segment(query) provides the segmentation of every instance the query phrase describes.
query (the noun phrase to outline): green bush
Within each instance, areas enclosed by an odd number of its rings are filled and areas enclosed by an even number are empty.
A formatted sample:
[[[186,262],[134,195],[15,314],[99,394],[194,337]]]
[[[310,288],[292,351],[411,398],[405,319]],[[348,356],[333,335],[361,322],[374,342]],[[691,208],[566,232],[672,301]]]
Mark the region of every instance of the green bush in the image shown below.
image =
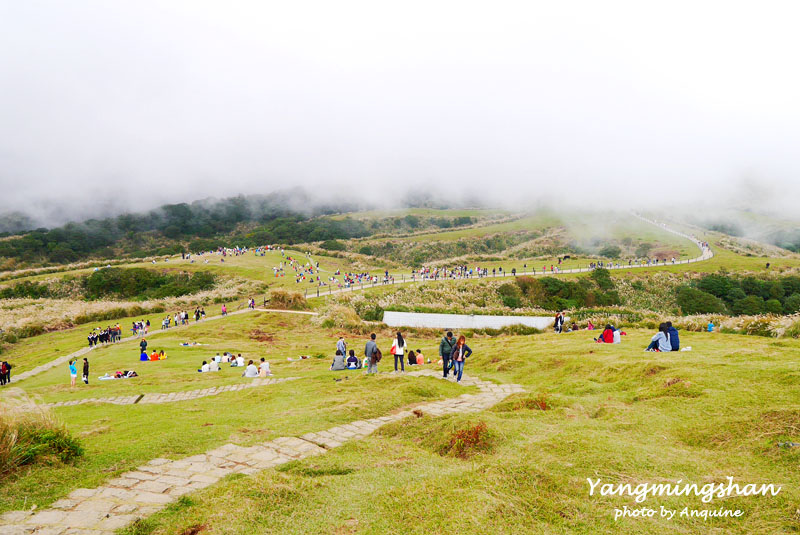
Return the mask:
[[[501,298],[504,305],[510,308],[518,308],[522,307],[522,292],[516,283],[505,283],[498,288],[497,291]]]
[[[608,258],[619,258],[622,252],[620,247],[612,245],[607,245],[600,249],[598,253],[601,256]]]
[[[635,252],[637,257],[648,257],[653,246],[649,243],[640,243]]]
[[[737,301],[733,303],[732,308],[733,313],[737,315],[755,315],[762,314],[765,310],[765,303],[762,297],[754,295],[750,295],[745,298]]]
[[[700,279],[697,284],[697,288],[705,292],[720,298],[724,298],[737,286],[734,280],[725,275],[717,274],[708,274]]]
[[[770,299],[766,301],[764,306],[767,313],[776,314],[782,314],[783,310],[783,306],[778,299]]]
[[[46,284],[39,284],[26,281],[15,285],[0,289],[0,299],[21,298],[29,298],[36,299],[52,297],[49,288]]]
[[[727,313],[727,308],[724,302],[716,296],[698,289],[687,286],[683,286],[678,289],[677,298],[677,303],[684,315],[715,313]]]
[[[792,314],[797,313],[800,309],[800,293],[794,293],[785,299],[784,306],[784,313],[788,314]]]
[[[334,251],[342,251],[346,249],[346,246],[341,242],[337,240],[326,240],[319,246],[325,250]]]
[[[384,310],[380,305],[374,302],[360,302],[355,307],[357,315],[363,320],[368,321],[382,321]],[[402,311],[409,311],[407,310],[397,310],[401,306],[397,306],[392,308],[393,310]]]
[[[604,268],[598,268],[591,271],[590,277],[593,279],[600,289],[605,290],[613,290],[615,287],[614,283],[608,270]]]
[[[199,272],[194,274],[161,272],[140,268],[105,268],[94,272],[85,279],[84,290],[88,299],[98,299],[110,297],[141,300],[183,296],[214,288],[216,278],[213,274],[206,272]]]

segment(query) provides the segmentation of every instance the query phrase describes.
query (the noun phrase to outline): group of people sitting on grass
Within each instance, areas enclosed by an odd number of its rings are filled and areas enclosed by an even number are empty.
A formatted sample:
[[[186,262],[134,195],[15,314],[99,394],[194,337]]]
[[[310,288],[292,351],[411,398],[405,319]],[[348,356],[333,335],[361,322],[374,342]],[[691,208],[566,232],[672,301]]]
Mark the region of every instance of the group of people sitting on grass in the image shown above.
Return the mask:
[[[148,356],[147,352],[143,350],[140,355],[140,361],[153,361],[166,360],[167,356],[164,350],[159,351],[153,350],[153,352]]]
[[[361,369],[363,364],[359,358],[355,356],[355,351],[351,349],[346,357],[339,349],[337,349],[330,369],[334,371]]]
[[[678,331],[669,321],[660,324],[658,332],[652,337],[651,342],[648,346],[645,351],[666,352],[680,350],[680,343]]]
[[[256,366],[253,360],[249,360],[246,366],[244,359],[240,353],[236,358],[232,354],[226,352],[224,357],[220,356],[218,352],[210,361],[203,361],[201,366],[197,371],[201,373],[220,371],[221,364],[224,362],[230,362],[230,367],[245,367],[241,377],[253,378],[260,377],[266,377],[272,375],[269,363],[262,357],[258,366]]]
[[[612,324],[607,324],[600,336],[594,339],[595,342],[600,343],[621,343],[621,336],[626,334],[626,333],[618,329]]]

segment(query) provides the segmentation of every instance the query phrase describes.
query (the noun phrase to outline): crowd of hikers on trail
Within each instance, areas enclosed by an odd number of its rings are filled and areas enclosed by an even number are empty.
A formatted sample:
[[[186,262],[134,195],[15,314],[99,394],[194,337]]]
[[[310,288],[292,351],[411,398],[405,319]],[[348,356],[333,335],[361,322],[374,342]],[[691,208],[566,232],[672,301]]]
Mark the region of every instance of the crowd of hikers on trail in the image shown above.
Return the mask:
[[[119,324],[112,326],[108,326],[105,330],[98,327],[88,333],[87,340],[88,338],[88,346],[91,348],[101,344],[115,343],[121,341],[122,337],[122,330]]]

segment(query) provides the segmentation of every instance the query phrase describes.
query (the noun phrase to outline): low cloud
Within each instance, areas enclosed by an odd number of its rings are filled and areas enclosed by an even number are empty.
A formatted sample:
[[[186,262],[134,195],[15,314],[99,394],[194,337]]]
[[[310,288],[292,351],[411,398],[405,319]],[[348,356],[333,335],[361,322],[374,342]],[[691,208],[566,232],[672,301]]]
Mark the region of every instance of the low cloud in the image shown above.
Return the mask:
[[[514,2],[491,6],[472,2],[406,3],[401,7],[368,2],[302,4],[190,2],[43,2],[5,2],[0,9],[0,212],[21,211],[46,224],[211,197],[225,197],[301,187],[324,199],[357,199],[391,208],[410,192],[425,191],[452,198],[523,208],[541,203],[605,209],[757,206],[790,212],[799,192],[800,75],[791,67],[800,39],[794,27],[796,4],[779,2],[758,8],[771,24],[763,25],[745,5],[677,3],[662,7],[635,2],[549,4]]]

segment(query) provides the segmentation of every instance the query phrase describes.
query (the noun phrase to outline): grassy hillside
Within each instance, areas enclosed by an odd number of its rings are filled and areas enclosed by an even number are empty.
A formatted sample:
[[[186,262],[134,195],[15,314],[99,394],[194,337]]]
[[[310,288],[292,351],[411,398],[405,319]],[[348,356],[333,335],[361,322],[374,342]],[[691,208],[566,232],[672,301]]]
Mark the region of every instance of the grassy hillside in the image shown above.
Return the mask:
[[[742,248],[725,235],[674,222],[669,226],[711,242],[715,257],[698,263],[541,276],[541,269],[585,267],[589,262],[624,262],[642,251],[686,258],[700,254],[692,242],[624,214],[514,214],[492,211],[412,209],[393,213],[371,212],[325,215],[315,219],[353,220],[385,234],[338,238],[342,251],[318,239],[263,256],[208,254],[182,260],[179,255],[119,263],[120,273],[147,273],[148,287],[132,293],[110,291],[114,288],[90,288],[77,283],[96,272],[82,265],[52,273],[26,273],[0,283],[0,291],[24,284],[73,289],[57,298],[0,299],[0,327],[8,334],[28,324],[27,336],[5,344],[2,359],[14,364],[13,376],[86,346],[87,330],[120,322],[127,336],[131,321],[149,319],[156,330],[165,314],[204,305],[210,319],[148,337],[148,348],[167,351],[166,361],[140,362],[136,340],[90,351],[91,385],[71,387],[65,364],[11,385],[41,403],[195,391],[249,382],[236,367],[202,375],[196,372],[202,361],[223,350],[269,361],[276,377],[296,380],[157,405],[90,403],[51,409],[86,452],[80,459],[33,464],[0,481],[0,511],[45,508],[79,488],[94,488],[155,458],[180,459],[230,443],[246,446],[410,409],[432,400],[457,399],[476,390],[429,377],[328,371],[337,339],[342,335],[359,354],[372,330],[386,355],[393,330],[379,323],[383,309],[474,313],[547,315],[562,307],[579,323],[612,321],[625,332],[622,345],[595,344],[599,331],[536,334],[464,332],[475,354],[467,361],[467,373],[498,383],[519,383],[526,389],[488,410],[468,415],[417,414],[315,457],[248,475],[232,476],[180,499],[163,511],[123,529],[125,534],[344,533],[786,533],[796,529],[798,448],[779,444],[800,443],[797,402],[800,384],[795,368],[800,346],[797,316],[735,316],[744,297],[724,284],[777,301],[788,314],[794,303],[800,257],[770,248]],[[614,520],[614,509],[638,506],[631,498],[589,496],[588,476],[612,483],[724,482],[728,475],[743,483],[772,483],[783,486],[778,496],[724,499],[705,504],[695,497],[650,498],[638,507],[743,510],[738,519],[646,518]],[[271,290],[309,292],[308,307],[320,316],[250,311],[217,320],[223,302],[234,312],[252,295],[260,302]],[[404,284],[419,265],[484,267],[497,270],[497,277]],[[681,328],[681,343],[693,349],[677,353],[643,353],[657,323],[668,318]],[[727,308],[709,315],[682,317],[680,287],[711,293]],[[326,295],[343,281],[337,270],[382,276],[387,269],[396,283]],[[403,330],[410,347],[434,359],[422,368],[437,371],[438,331]],[[216,286],[162,299],[146,292],[191,279],[186,272]],[[98,382],[100,374],[135,369],[139,378]],[[286,257],[315,267],[299,283]],[[534,280],[510,277],[511,269],[538,272]],[[725,333],[696,332],[711,318]],[[426,227],[471,217],[461,228]],[[382,373],[393,369],[389,354],[380,365]],[[97,319],[109,308],[117,311],[114,319]],[[605,258],[599,252],[617,247],[620,254]],[[314,297],[322,277],[323,297]],[[723,269],[725,277],[704,278]],[[284,277],[274,274],[283,261]],[[4,400],[13,392],[0,388]]]

